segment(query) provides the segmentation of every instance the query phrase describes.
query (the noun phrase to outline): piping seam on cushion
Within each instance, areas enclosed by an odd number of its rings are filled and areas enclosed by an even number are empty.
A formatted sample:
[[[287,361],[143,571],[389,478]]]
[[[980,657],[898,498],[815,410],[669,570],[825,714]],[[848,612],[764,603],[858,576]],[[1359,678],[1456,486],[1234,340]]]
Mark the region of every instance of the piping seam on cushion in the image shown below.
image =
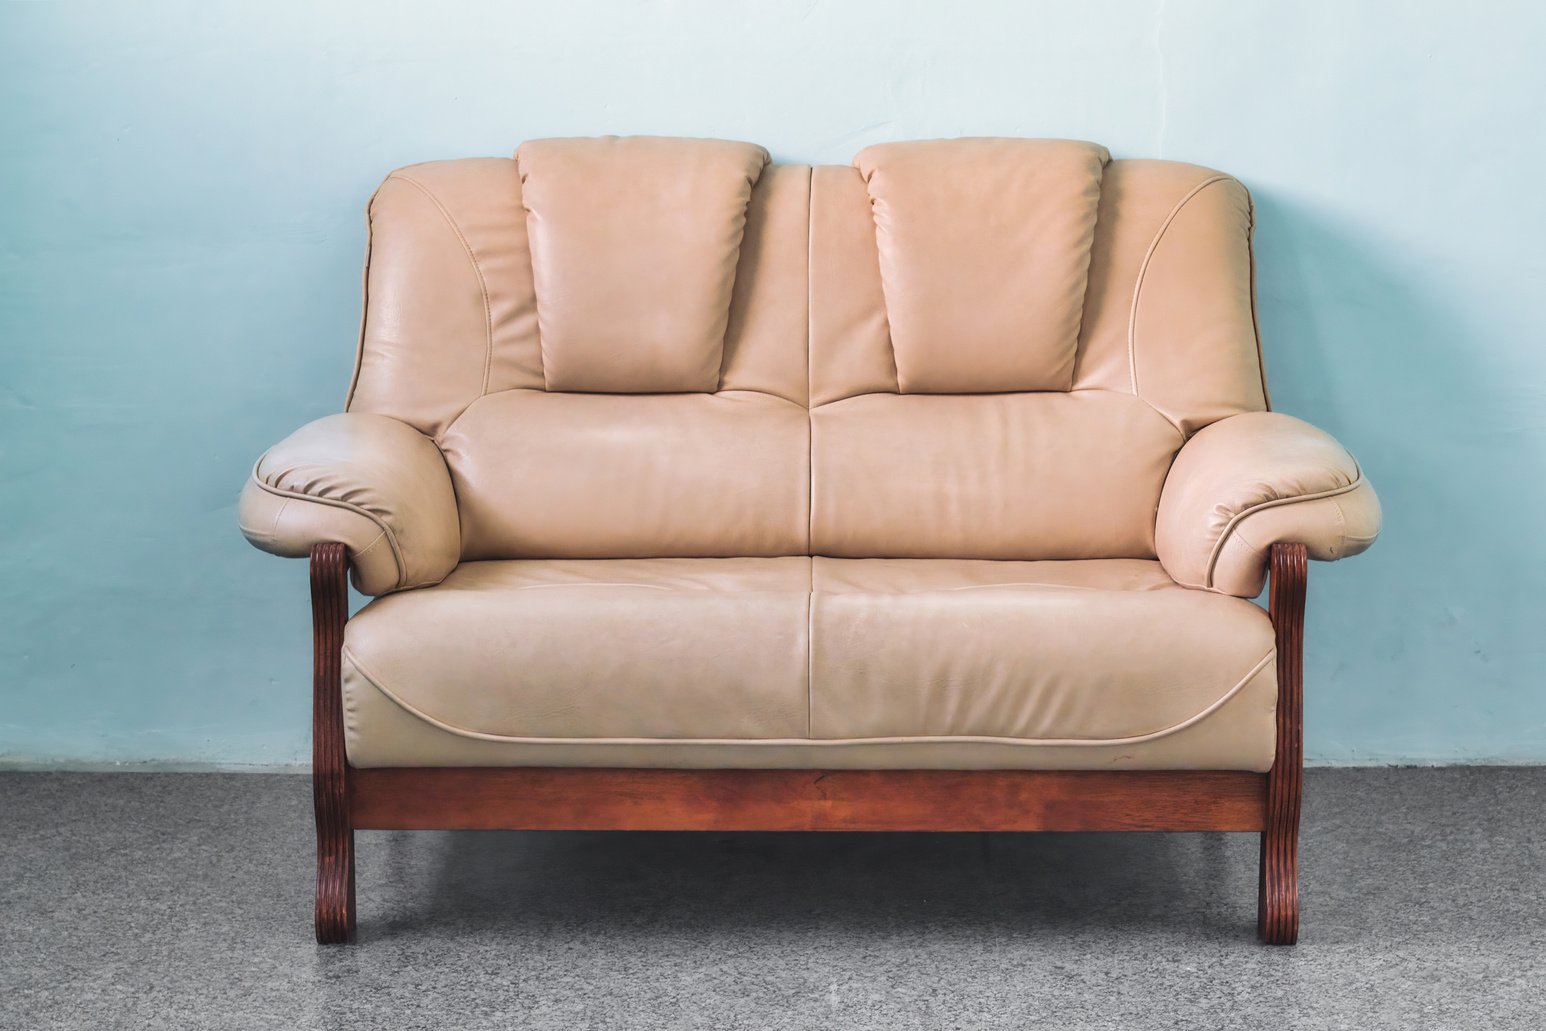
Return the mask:
[[[259,476],[256,464],[250,478],[254,484],[267,493],[286,499],[307,501],[343,509],[365,517],[378,526],[386,537],[398,570],[397,584],[400,588],[406,579],[406,566],[395,534],[383,519],[363,507],[349,502],[283,489],[264,482]]]
[[[492,359],[492,322],[491,303],[486,280],[476,255],[459,224],[440,200],[431,190],[419,181],[408,176],[395,173],[388,179],[397,179],[414,187],[438,210],[461,245],[468,257],[478,282],[485,315],[485,361],[479,397],[487,395]]]
[[[380,191],[379,185],[367,203],[366,216],[367,236],[364,261],[362,269],[361,300],[361,308],[355,362],[343,410],[348,413],[352,405],[362,369],[365,350],[365,337],[369,307],[369,277],[372,254],[374,233],[373,218],[373,206]]]
[[[1241,184],[1246,196],[1248,221],[1247,234],[1247,255],[1248,259],[1250,312],[1256,351],[1258,376],[1262,391],[1264,411],[1273,411],[1268,384],[1258,316],[1256,262],[1254,244],[1256,221],[1254,199],[1249,189]]]
[[[1085,255],[1084,289],[1081,299],[1078,324],[1074,336],[1074,353],[1070,371],[1069,386],[1065,392],[1072,393],[1078,386],[1080,360],[1084,342],[1085,319],[1090,293],[1090,282],[1094,264],[1095,239],[1099,231],[1099,219],[1100,201],[1104,195],[1105,176],[1113,159],[1107,150],[1105,161],[1101,162],[1094,220],[1091,224],[1090,239]]]
[[[1024,738],[981,735],[932,735],[849,738],[720,738],[534,737],[491,734],[457,726],[438,719],[413,706],[383,686],[379,680],[367,671],[345,643],[340,652],[362,679],[409,715],[446,732],[470,739],[516,744],[677,745],[687,744],[760,746],[939,743],[1018,745],[1037,747],[1084,747],[1117,746],[1143,743],[1166,737],[1197,724],[1221,708],[1238,694],[1276,658],[1275,647],[1253,666],[1250,671],[1217,700],[1187,719],[1153,732],[1120,738]]]
[[[1356,478],[1349,484],[1324,491],[1270,500],[1248,507],[1232,517],[1221,532],[1211,551],[1206,571],[1205,583],[1206,589],[1214,589],[1214,576],[1218,560],[1225,545],[1234,534],[1239,523],[1247,517],[1262,510],[1292,504],[1332,498],[1352,492],[1364,484],[1363,475],[1355,460]],[[1261,550],[1246,541],[1255,550]]]
[[[1140,396],[1136,366],[1136,325],[1142,291],[1150,263],[1167,231],[1188,203],[1206,188],[1216,183],[1229,181],[1232,177],[1225,175],[1215,175],[1200,183],[1187,193],[1167,215],[1150,244],[1141,263],[1134,288],[1128,328],[1128,351],[1131,391],[1133,395]]]

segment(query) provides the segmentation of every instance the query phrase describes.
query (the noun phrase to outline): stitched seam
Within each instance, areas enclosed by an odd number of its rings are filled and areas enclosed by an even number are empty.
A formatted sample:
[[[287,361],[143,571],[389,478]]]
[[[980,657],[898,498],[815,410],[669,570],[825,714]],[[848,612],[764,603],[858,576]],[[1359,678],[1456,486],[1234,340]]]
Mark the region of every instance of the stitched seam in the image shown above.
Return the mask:
[[[369,303],[369,275],[373,244],[373,226],[372,209],[380,189],[379,185],[368,202],[365,210],[367,234],[364,263],[362,268],[361,307],[355,362],[344,406],[344,412],[350,411],[358,385],[363,363]]]
[[[472,402],[452,419],[434,440],[443,453],[443,442],[452,432],[461,419],[480,401],[487,398],[515,392],[522,392],[534,394],[558,394],[563,392],[548,391],[540,387],[508,387],[481,396]],[[808,407],[800,402],[769,391],[743,388],[717,391],[706,395],[716,397],[731,396],[739,394],[755,394],[759,396],[786,403],[795,408],[808,413]],[[678,394],[662,395],[638,394],[596,395],[586,394],[582,396],[644,397],[649,396],[689,396],[686,392]]]
[[[444,581],[445,577],[438,579],[432,579],[419,582],[419,583],[395,586],[382,593],[398,593],[437,586]]]
[[[811,411],[829,407],[859,398],[881,396],[937,398],[957,398],[961,397],[980,398],[1024,396],[1028,394],[1060,394],[1066,396],[1108,393],[1118,397],[1129,397],[1141,402],[1181,436],[1182,443],[1186,443],[1186,434],[1180,425],[1142,396],[1124,393],[1105,387],[1076,387],[1068,391],[998,391],[967,394],[932,394],[928,393],[898,394],[888,391],[865,391],[809,405]]]
[[[1179,422],[1163,411],[1142,395],[1136,393],[1132,395],[1146,405],[1156,414],[1163,419],[1179,434],[1181,439],[1179,447],[1187,442],[1188,435]],[[1112,393],[1120,393],[1116,391],[1112,391],[1107,388],[1086,388],[1078,390],[1072,390],[1068,393],[1084,392],[1088,389],[1097,389]]]
[[[827,746],[853,744],[955,743],[1085,747],[1116,746],[1142,743],[1166,737],[1196,724],[1214,713],[1237,695],[1275,659],[1275,649],[1271,650],[1242,678],[1217,700],[1187,719],[1154,732],[1121,738],[1024,738],[981,735],[928,735],[900,737],[774,739],[766,738],[618,738],[528,737],[491,734],[457,726],[438,719],[413,706],[383,686],[379,680],[363,667],[346,643],[340,650],[360,677],[409,715],[456,736],[486,741],[521,744],[714,745],[803,745]]]
[[[1249,516],[1259,511],[1284,505],[1336,497],[1350,492],[1363,485],[1364,481],[1361,471],[1355,462],[1356,477],[1350,484],[1324,491],[1265,501],[1243,510],[1232,517],[1221,532],[1212,549],[1206,569],[1205,583],[1209,589],[1213,588],[1216,566],[1223,548],[1240,523]]]
[[[479,283],[485,315],[486,343],[485,361],[480,396],[487,394],[491,368],[493,347],[491,303],[486,280],[476,255],[459,224],[436,195],[418,180],[394,172],[389,178],[398,179],[415,187],[437,208],[465,250]]]
[[[1254,541],[1247,537],[1242,529],[1237,527],[1233,534],[1233,539],[1244,544],[1249,551],[1257,553],[1263,553],[1268,550],[1268,546],[1257,545]]]
[[[261,489],[275,496],[288,499],[307,501],[351,511],[368,519],[380,528],[386,537],[398,569],[398,583],[401,584],[406,578],[406,567],[396,535],[384,520],[368,510],[354,503],[284,489],[266,483],[259,477],[255,466],[251,478],[253,483]]]
[[[1143,403],[1158,416],[1166,421],[1181,437],[1181,444],[1187,443],[1188,435],[1180,423],[1143,396],[1135,394],[1123,394],[1108,387],[1082,387],[1077,385],[1065,392],[1070,395],[1085,393],[1103,392],[1132,397]]]
[[[292,502],[289,498],[282,498],[276,511],[272,526],[269,535],[271,540],[277,540],[280,521],[284,512]]]
[[[899,363],[897,357],[893,330],[890,322],[889,299],[884,264],[879,241],[879,233],[880,229],[876,212],[877,199],[870,187],[871,180],[874,170],[866,172],[861,169],[861,176],[864,181],[871,214],[871,222],[875,235],[877,262],[877,270],[882,290],[882,315],[886,326],[887,344],[892,360],[893,373],[896,381],[896,393],[900,395],[906,393],[901,387]]]
[[[244,535],[250,539],[268,542],[278,542],[278,526],[284,512],[290,503],[290,499],[281,499],[279,504],[275,511],[271,526],[267,531],[257,528],[238,515],[238,527]]]
[[[364,559],[383,539],[387,539],[387,534],[383,531],[377,534],[371,541],[362,547],[355,550],[352,557],[358,569],[360,560]],[[403,576],[400,571],[397,584],[388,590],[395,590],[400,586]]]
[[[1150,263],[1168,229],[1187,204],[1202,191],[1215,183],[1229,181],[1229,176],[1217,175],[1203,181],[1186,194],[1169,213],[1159,228],[1142,261],[1134,288],[1128,331],[1128,350],[1131,390],[1134,395],[1139,395],[1135,342],[1136,326],[1142,290]]]
[[[816,247],[816,168],[813,164],[805,185],[805,407],[809,408],[814,388],[810,379],[810,359],[813,349],[812,342],[816,334],[815,294],[812,290],[810,271]]]
[[[813,730],[814,651],[814,600],[815,596],[814,579],[814,557],[809,557],[809,588],[807,596],[807,738],[811,737]]]
[[[1271,399],[1267,379],[1257,306],[1257,266],[1254,251],[1254,238],[1256,226],[1254,200],[1249,190],[1241,185],[1246,194],[1248,211],[1248,225],[1247,248],[1249,264],[1250,308],[1258,362],[1258,370],[1265,410],[1272,411]]]
[[[807,451],[808,455],[807,472],[807,551],[814,551],[814,503],[815,499],[814,448],[814,421],[812,417],[812,402],[814,395],[813,369],[814,332],[813,282],[814,228],[814,165],[809,172],[807,195],[807,256],[806,281],[807,285],[806,366],[807,387],[805,404],[807,415]]]
[[[1105,160],[1101,163],[1094,207],[1094,212],[1090,223],[1089,238],[1085,251],[1085,279],[1074,337],[1074,347],[1069,363],[1069,377],[1066,392],[1070,392],[1076,388],[1079,378],[1081,360],[1084,356],[1086,342],[1084,338],[1085,316],[1090,299],[1090,281],[1093,269],[1094,245],[1100,230],[1099,212],[1104,192],[1104,178],[1112,159],[1108,151]]]
[[[742,212],[742,233],[737,248],[730,293],[727,303],[725,332],[721,339],[721,350],[714,389],[705,393],[717,393],[724,389],[725,376],[732,357],[729,342],[729,334],[736,308],[735,288],[741,283],[741,264],[745,257],[746,240],[750,225],[750,211],[763,173],[771,164],[771,160],[765,153],[763,165],[748,181],[747,200]]]

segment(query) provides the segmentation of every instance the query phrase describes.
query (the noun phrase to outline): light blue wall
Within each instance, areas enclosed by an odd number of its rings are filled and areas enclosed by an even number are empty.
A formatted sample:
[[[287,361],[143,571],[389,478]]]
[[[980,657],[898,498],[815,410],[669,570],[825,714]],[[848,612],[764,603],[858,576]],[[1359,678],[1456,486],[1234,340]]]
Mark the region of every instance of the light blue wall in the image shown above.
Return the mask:
[[[726,136],[763,142],[782,161],[844,162],[868,142],[959,134],[1066,136],[1102,141],[1119,155],[1174,157],[1241,176],[1258,199],[1261,313],[1276,406],[1331,429],[1359,455],[1386,504],[1386,535],[1367,557],[1313,570],[1309,635],[1309,753],[1327,762],[1546,761],[1546,532],[1546,350],[1540,304],[1546,281],[1545,15],[1541,5],[1308,2],[941,3],[898,0],[741,5],[717,0],[535,4],[393,3],[215,4],[117,3],[0,3],[0,734],[0,756],[14,763],[149,761],[289,764],[307,755],[309,629],[303,565],[257,554],[236,533],[233,502],[250,463],[266,444],[340,405],[352,362],[365,199],[385,170],[425,158],[508,153],[523,137],[623,132]]]

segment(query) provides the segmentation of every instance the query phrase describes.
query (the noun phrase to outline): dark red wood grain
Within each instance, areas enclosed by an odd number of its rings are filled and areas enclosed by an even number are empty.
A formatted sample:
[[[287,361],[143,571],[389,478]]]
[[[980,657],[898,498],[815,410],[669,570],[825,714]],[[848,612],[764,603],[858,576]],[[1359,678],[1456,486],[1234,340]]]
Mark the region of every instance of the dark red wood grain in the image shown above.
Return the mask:
[[[1265,775],[1230,771],[1049,771],[507,768],[356,769],[353,773],[353,826],[362,829],[480,829],[826,831],[986,831],[1261,830],[1265,825]]]
[[[1276,760],[1267,776],[1266,826],[1261,835],[1258,913],[1258,935],[1264,943],[1291,946],[1297,942],[1299,911],[1297,856],[1303,776],[1303,657],[1304,617],[1307,583],[1307,551],[1304,544],[1277,544],[1271,548],[1270,611],[1276,634],[1278,684]]]
[[[315,545],[311,552],[311,583],[314,647],[313,785],[317,841],[317,866],[315,928],[318,943],[335,944],[352,940],[355,928],[354,837],[351,821],[350,773],[344,746],[341,685],[341,651],[347,612],[347,559],[344,544],[331,542]]]

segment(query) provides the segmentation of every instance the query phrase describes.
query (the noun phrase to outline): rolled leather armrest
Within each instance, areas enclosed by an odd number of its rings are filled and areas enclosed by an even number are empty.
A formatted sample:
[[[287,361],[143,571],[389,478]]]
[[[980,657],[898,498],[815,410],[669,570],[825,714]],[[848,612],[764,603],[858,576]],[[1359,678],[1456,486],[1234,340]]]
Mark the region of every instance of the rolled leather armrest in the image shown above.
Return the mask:
[[[239,501],[239,524],[252,545],[279,556],[305,557],[315,543],[338,541],[347,546],[355,588],[370,595],[435,584],[446,577],[459,561],[460,535],[455,495],[443,456],[434,441],[402,422],[376,414],[350,413],[329,416],[308,424],[267,451],[257,463]]]
[[[1334,560],[1364,551],[1378,535],[1381,519],[1380,504],[1352,455],[1328,434],[1300,420],[1280,413],[1256,412],[1226,418],[1199,431],[1183,446],[1170,470],[1161,495],[1156,526],[1156,553],[1170,576],[1183,585],[1246,597],[1255,597],[1264,587],[1269,548],[1279,542],[1304,543],[1311,559]]]

